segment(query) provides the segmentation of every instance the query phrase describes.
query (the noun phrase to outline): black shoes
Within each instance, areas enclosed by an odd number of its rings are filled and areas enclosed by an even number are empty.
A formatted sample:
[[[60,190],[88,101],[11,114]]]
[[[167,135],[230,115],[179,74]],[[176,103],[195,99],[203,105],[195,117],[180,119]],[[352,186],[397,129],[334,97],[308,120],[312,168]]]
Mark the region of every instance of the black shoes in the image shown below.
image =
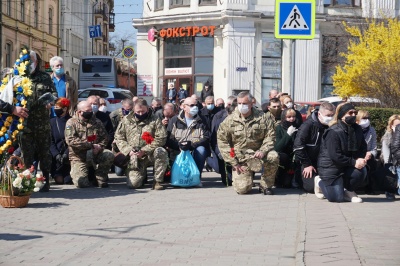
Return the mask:
[[[260,185],[259,190],[259,192],[264,194],[265,195],[274,195],[273,190],[270,188],[262,188]]]

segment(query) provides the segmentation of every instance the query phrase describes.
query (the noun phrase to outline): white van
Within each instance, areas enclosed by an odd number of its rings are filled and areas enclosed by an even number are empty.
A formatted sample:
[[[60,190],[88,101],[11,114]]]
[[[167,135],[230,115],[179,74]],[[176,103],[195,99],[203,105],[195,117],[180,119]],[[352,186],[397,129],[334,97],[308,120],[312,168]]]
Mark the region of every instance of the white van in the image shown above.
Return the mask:
[[[382,105],[380,100],[375,98],[361,97],[356,96],[352,97],[348,97],[347,102],[351,102],[352,103],[356,106],[378,107],[379,107],[383,106]],[[322,98],[316,101],[321,102],[329,102],[336,106],[341,103],[346,101],[341,98],[342,97],[337,96],[334,96],[330,97]]]

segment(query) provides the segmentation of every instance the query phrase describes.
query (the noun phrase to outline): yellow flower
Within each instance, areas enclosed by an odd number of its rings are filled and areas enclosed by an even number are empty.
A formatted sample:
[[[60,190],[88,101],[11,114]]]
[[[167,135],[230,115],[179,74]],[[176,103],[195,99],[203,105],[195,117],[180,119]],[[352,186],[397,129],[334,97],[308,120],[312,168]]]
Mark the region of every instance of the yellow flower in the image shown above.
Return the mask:
[[[8,116],[6,120],[7,121],[11,123],[13,121],[13,117],[12,116]]]
[[[6,143],[6,145],[10,146],[12,143],[12,141],[11,140],[7,140]]]
[[[19,124],[18,124],[17,128],[19,129],[17,130],[21,130],[25,127],[23,125]],[[4,127],[3,126],[3,128],[4,128]],[[4,132],[5,132],[5,131],[4,130]]]
[[[19,73],[19,75],[25,75],[25,65],[22,66],[22,62],[21,65],[17,67],[17,69]]]
[[[25,107],[27,103],[27,101],[26,100],[22,100],[21,103],[22,106]]]
[[[4,84],[0,86],[0,92],[1,92],[5,89],[6,85],[7,84]]]
[[[4,135],[4,132],[0,131],[0,137]]]
[[[1,155],[4,151],[4,150],[1,146],[0,148],[0,153]]]
[[[25,77],[23,77],[21,81],[22,85],[24,86],[28,86],[30,88],[32,84],[31,80],[29,78]]]
[[[20,119],[19,117],[19,122],[22,123],[24,122],[24,118],[22,116]]]
[[[31,96],[33,92],[33,91],[29,89],[25,89],[24,87],[24,92],[23,92],[25,96]]]
[[[8,82],[8,76],[5,76],[2,81],[3,84],[7,84]]]
[[[15,137],[19,132],[20,131],[16,130],[12,133],[13,137]],[[1,132],[0,131],[0,133],[1,133]]]
[[[1,130],[4,134],[7,130],[7,128],[3,126],[1,129]]]
[[[6,121],[5,120],[4,125],[5,127],[9,127],[11,125],[10,122]]]
[[[16,62],[20,62],[20,59],[17,59]]]
[[[15,104],[18,102],[16,98],[14,98],[13,101],[14,105]],[[15,89],[15,91],[16,91],[16,90]]]
[[[23,49],[22,52],[23,54],[27,54],[28,53],[26,49]]]

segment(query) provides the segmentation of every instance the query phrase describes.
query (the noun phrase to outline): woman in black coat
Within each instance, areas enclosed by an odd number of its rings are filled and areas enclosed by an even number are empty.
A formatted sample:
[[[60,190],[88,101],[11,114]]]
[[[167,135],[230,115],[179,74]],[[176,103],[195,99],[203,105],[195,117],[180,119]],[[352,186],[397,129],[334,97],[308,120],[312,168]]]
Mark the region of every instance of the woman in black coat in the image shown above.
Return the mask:
[[[65,141],[65,136],[64,132],[65,130],[66,122],[71,118],[69,114],[70,101],[66,98],[59,98],[56,103],[54,110],[57,116],[50,120],[51,130],[51,141],[50,152],[52,156],[52,161],[51,174],[53,178],[57,184],[72,184],[72,180],[70,174],[71,168],[69,160],[68,151],[68,147]]]
[[[318,171],[319,175],[315,179],[315,188],[319,193],[319,188],[325,197],[331,202],[335,202],[350,201],[356,203],[362,202],[362,199],[357,196],[354,190],[361,186],[365,185],[367,172],[365,167],[367,163],[365,159],[367,149],[367,145],[364,138],[362,128],[356,122],[356,118],[357,112],[351,103],[343,103],[337,107],[335,116],[330,124],[330,128],[326,130],[323,136],[318,163]]]

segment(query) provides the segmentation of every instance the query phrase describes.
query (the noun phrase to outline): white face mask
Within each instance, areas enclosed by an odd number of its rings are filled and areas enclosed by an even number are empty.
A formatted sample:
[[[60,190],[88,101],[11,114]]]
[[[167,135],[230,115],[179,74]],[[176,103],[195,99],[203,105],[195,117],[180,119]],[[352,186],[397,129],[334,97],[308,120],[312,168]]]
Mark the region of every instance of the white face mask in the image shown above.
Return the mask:
[[[102,105],[102,106],[99,107],[99,111],[106,113],[107,111],[107,106]]]
[[[285,104],[287,107],[288,108],[293,108],[293,102],[288,102]]]
[[[370,126],[370,120],[368,119],[361,119],[359,125],[363,128],[368,128],[366,127]]]
[[[237,109],[238,107],[238,111],[242,114],[247,114],[249,111],[249,105],[247,104],[238,104]]]
[[[320,119],[319,119],[322,124],[327,125],[332,121],[333,117],[323,116],[322,114],[318,114],[320,115]]]

